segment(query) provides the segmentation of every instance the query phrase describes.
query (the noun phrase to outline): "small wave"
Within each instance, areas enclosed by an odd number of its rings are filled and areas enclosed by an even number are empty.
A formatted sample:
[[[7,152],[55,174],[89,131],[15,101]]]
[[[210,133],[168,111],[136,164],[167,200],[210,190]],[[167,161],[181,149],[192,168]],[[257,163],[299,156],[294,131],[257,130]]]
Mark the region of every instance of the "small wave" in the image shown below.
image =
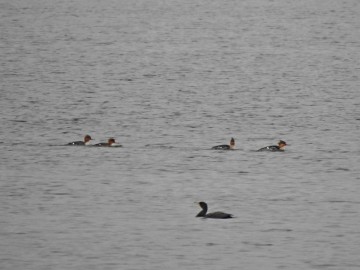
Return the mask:
[[[285,229],[275,228],[271,228],[273,229],[262,230],[262,232],[290,232],[294,230],[290,229]]]
[[[256,246],[260,247],[264,246],[263,247],[269,246],[273,246],[273,244],[269,243],[256,243],[245,241],[244,240],[243,244],[248,245]]]
[[[360,204],[360,202],[358,201],[353,201],[339,200],[330,200],[325,202],[332,203],[347,203],[356,204]]]

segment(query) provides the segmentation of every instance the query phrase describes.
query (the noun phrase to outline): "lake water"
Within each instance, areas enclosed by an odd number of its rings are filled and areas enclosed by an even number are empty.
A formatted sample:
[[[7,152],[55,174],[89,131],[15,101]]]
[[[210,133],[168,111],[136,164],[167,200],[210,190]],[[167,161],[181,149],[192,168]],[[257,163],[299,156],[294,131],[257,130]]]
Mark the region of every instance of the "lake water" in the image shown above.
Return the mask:
[[[360,30],[360,2],[356,0],[305,0],[299,1],[277,0],[198,0],[103,0],[45,0],[1,0],[0,5],[0,149],[0,268],[4,270],[23,269],[35,270],[64,269],[292,269],[360,269]],[[88,133],[98,142],[114,136],[123,148],[74,147],[64,146],[68,142],[81,139]],[[206,201],[210,210],[232,213],[236,218],[227,220],[209,220],[194,217],[201,210],[195,202]],[[255,152],[261,147],[274,144],[281,139],[289,144],[283,153]],[[211,146],[228,143],[232,136],[236,139],[235,151],[211,151]]]

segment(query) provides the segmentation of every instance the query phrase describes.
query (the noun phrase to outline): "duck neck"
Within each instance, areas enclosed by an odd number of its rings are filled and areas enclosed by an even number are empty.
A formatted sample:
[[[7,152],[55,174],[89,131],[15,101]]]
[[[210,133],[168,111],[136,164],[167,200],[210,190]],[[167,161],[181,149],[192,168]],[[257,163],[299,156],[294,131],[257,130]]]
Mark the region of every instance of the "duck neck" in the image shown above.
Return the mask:
[[[234,149],[235,147],[235,140],[232,138],[230,142],[230,149]]]

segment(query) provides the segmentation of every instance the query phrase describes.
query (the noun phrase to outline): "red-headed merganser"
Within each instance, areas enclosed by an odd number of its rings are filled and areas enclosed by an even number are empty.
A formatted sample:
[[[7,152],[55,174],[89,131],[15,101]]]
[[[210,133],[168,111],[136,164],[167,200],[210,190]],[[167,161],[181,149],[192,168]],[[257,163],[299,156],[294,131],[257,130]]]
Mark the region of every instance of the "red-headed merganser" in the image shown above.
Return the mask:
[[[273,145],[261,148],[262,149],[256,150],[259,151],[270,151],[275,152],[280,151],[284,151],[285,146],[287,145],[285,141],[280,140],[278,143],[278,145]]]
[[[67,145],[81,146],[86,145],[90,145],[90,142],[92,139],[90,135],[86,135],[84,138],[84,141],[76,141],[68,143]]]
[[[224,219],[233,218],[232,214],[230,214],[222,212],[215,212],[206,214],[208,208],[206,203],[204,202],[200,202],[198,203],[202,209],[196,216],[197,217],[209,218],[220,219]]]
[[[114,138],[109,138],[107,143],[104,142],[93,145],[96,146],[111,147],[120,147],[121,145],[117,143],[116,143]]]
[[[235,148],[235,142],[234,138],[231,138],[230,143],[230,145],[220,145],[212,147],[211,149],[220,150],[231,150]]]

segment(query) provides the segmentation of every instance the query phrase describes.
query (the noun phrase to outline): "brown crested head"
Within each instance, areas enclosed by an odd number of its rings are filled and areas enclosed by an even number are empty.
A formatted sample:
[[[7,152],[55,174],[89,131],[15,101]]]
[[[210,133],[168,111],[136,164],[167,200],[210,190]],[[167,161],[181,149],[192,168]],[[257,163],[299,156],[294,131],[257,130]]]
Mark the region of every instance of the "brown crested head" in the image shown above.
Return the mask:
[[[92,140],[92,139],[90,135],[86,135],[84,138],[84,141],[87,142],[91,140]]]
[[[288,145],[287,144],[285,141],[281,140],[278,142],[278,145],[281,147]]]

